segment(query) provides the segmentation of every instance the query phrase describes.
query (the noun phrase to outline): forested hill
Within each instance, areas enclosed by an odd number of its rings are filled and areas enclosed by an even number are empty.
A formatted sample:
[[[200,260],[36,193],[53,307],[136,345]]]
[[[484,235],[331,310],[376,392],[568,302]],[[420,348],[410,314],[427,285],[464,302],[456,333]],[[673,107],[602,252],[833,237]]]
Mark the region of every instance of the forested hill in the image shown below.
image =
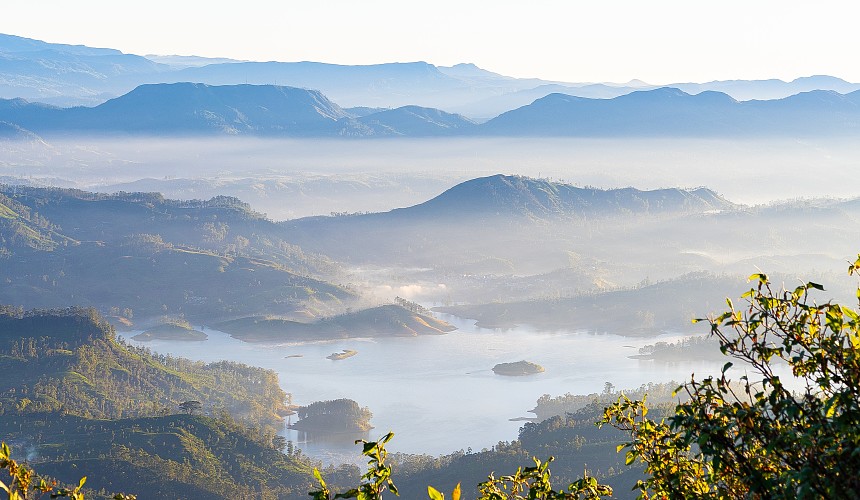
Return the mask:
[[[311,485],[310,465],[301,455],[280,453],[286,443],[274,433],[281,427],[286,397],[274,372],[231,362],[205,364],[151,353],[116,341],[112,328],[92,310],[26,311],[0,306],[0,417],[0,436],[38,464],[40,472],[55,477],[65,484],[76,484],[81,475],[87,474],[88,498],[102,498],[98,490],[133,492],[141,498],[250,498],[258,495],[262,487],[278,497],[300,497]],[[185,407],[199,415],[186,415]]]
[[[453,217],[476,216],[524,217],[535,219],[566,217],[686,213],[732,208],[733,204],[707,188],[685,189],[663,189],[644,191],[632,188],[614,189],[602,189],[576,186],[566,183],[520,176],[499,174],[462,182],[429,201],[410,208],[394,212],[437,217],[449,216]]]
[[[110,327],[93,309],[84,309],[70,308],[52,311],[30,311],[26,313],[17,308],[0,305],[0,347],[13,355],[36,354],[30,346],[24,347],[25,343],[37,339],[41,342],[45,341],[65,349],[69,349],[97,341],[105,341],[114,338]]]
[[[279,388],[274,372],[237,363],[223,362],[205,365],[159,355],[118,342],[111,326],[92,309],[71,309],[21,312],[15,308],[3,307],[0,311],[0,366],[6,374],[0,381],[0,401],[4,410],[15,408],[27,411],[57,411],[95,418],[114,418],[157,414],[164,409],[173,410],[184,400],[201,400],[211,407],[220,407],[234,415],[264,424],[278,421],[284,408],[285,393]]]
[[[14,204],[8,208],[13,214],[21,209],[17,221],[35,218],[34,224],[43,228],[61,229],[62,233],[78,241],[117,241],[129,235],[151,232],[155,223],[164,238],[179,243],[197,242],[202,235],[188,232],[198,221],[217,220],[223,224],[241,224],[251,229],[264,230],[270,222],[263,215],[252,210],[250,206],[235,198],[220,195],[209,200],[197,200],[183,201],[165,199],[160,193],[129,193],[107,194],[68,189],[0,185],[0,205]]]
[[[322,253],[341,260],[355,262],[369,261],[389,265],[393,262],[405,262],[421,266],[484,259],[490,256],[521,260],[525,254],[532,261],[540,260],[533,241],[544,241],[540,247],[551,248],[561,236],[575,226],[604,224],[612,220],[638,223],[644,220],[676,219],[730,210],[737,206],[707,188],[683,189],[638,190],[633,188],[605,189],[575,186],[567,183],[521,176],[498,174],[465,181],[423,203],[382,213],[325,217],[310,217],[281,223],[294,242],[307,250]]]
[[[320,308],[354,298],[355,294],[328,281],[340,277],[340,268],[325,256],[309,254],[287,241],[284,229],[235,198],[221,196],[206,200],[179,201],[166,199],[158,193],[123,193],[109,195],[64,189],[50,189],[0,185],[0,278],[6,282],[0,292],[0,301],[30,308],[53,308],[71,305],[92,306],[113,317],[126,310],[126,320],[150,318],[167,314],[185,314],[189,319],[256,314],[289,314],[297,310]]]

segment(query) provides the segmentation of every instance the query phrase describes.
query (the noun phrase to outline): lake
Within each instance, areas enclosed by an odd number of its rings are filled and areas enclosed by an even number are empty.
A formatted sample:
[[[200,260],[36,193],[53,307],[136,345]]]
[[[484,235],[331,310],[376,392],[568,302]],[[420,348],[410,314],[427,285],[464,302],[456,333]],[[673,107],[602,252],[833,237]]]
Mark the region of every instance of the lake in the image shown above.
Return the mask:
[[[163,353],[203,361],[231,360],[275,370],[285,391],[292,394],[294,403],[302,405],[321,400],[350,398],[373,411],[373,429],[366,438],[375,439],[391,430],[396,433],[389,450],[436,455],[469,448],[477,451],[515,438],[522,423],[511,418],[535,416],[529,413],[541,395],[586,394],[603,391],[605,381],[619,388],[635,388],[646,382],[684,381],[694,372],[699,376],[717,371],[722,364],[704,361],[671,363],[629,359],[642,345],[654,343],[656,338],[638,339],[609,334],[542,332],[523,327],[504,331],[476,328],[473,323],[453,316],[437,315],[459,328],[448,335],[347,340],[277,345],[248,344],[206,327],[207,342],[154,341],[139,343],[129,339],[138,331],[121,334],[130,342]],[[351,437],[319,440],[286,428],[283,434],[307,454],[326,463],[353,461],[360,454]],[[545,373],[522,377],[505,377],[491,372],[495,363],[529,360],[545,367]],[[336,362],[325,357],[347,348],[359,354]],[[658,339],[671,342],[681,335],[662,335]]]

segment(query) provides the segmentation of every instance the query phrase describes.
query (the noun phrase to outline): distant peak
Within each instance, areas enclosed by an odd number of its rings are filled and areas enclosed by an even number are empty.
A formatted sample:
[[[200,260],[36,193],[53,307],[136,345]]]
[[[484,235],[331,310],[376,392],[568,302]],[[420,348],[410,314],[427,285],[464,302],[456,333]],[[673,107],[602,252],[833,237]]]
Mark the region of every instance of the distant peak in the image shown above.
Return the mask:
[[[593,215],[610,215],[620,213],[678,213],[701,212],[730,208],[732,204],[706,187],[693,190],[674,188],[643,191],[634,188],[612,189],[584,188],[562,182],[517,175],[496,174],[462,182],[433,199],[415,207],[420,211],[452,215],[472,214],[485,217],[506,216],[521,216],[532,220]]]
[[[654,86],[644,81],[637,79],[633,79],[623,84],[622,86],[633,87],[650,87]]]
[[[639,91],[636,93],[650,93],[655,94],[676,95],[680,95],[689,96],[690,94],[678,88],[669,86],[659,87],[660,88]]]
[[[844,83],[848,83],[846,80],[836,77],[828,75],[811,75],[804,77],[799,77],[791,81],[791,83],[807,81],[813,80],[826,81],[835,81]]]

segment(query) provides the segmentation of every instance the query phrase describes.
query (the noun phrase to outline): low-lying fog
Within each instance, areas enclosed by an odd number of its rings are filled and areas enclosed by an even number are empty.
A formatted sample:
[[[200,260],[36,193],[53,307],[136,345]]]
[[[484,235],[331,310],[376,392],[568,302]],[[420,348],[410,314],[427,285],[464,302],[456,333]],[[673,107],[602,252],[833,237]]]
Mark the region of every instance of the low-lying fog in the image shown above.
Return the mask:
[[[374,411],[379,431],[397,430],[402,437],[395,450],[442,453],[459,444],[478,448],[516,437],[517,423],[507,419],[525,415],[541,393],[599,392],[607,380],[626,389],[650,382],[665,382],[720,367],[722,360],[684,358],[686,350],[666,363],[627,357],[660,339],[707,333],[704,325],[691,326],[690,319],[725,310],[725,296],[736,297],[749,288],[742,278],[760,269],[792,287],[804,280],[818,280],[829,288],[815,299],[853,297],[854,280],[845,280],[845,261],[860,251],[856,230],[860,205],[817,202],[698,212],[691,215],[632,214],[623,210],[587,217],[529,223],[471,217],[463,208],[444,220],[390,216],[329,218],[266,225],[278,252],[254,240],[255,226],[232,221],[218,238],[196,229],[173,238],[220,255],[251,245],[247,251],[288,265],[319,254],[329,256],[308,269],[329,269],[327,278],[362,294],[354,303],[321,304],[307,310],[326,311],[386,303],[398,295],[451,315],[460,329],[447,335],[400,339],[346,340],[323,344],[294,344],[272,349],[217,335],[201,346],[164,341],[148,344],[156,350],[207,360],[225,357],[278,370],[284,388],[301,403],[349,396]],[[604,140],[594,139],[358,140],[160,139],[69,139],[0,143],[0,182],[106,191],[159,191],[169,198],[206,199],[219,195],[235,196],[276,220],[335,213],[375,212],[422,203],[462,181],[498,173],[518,174],[601,188],[709,187],[734,203],[753,205],[800,198],[854,198],[860,195],[860,145],[842,141]],[[546,366],[546,372],[527,379],[500,378],[491,372],[494,364],[525,359]],[[329,445],[301,443],[314,456],[329,457]],[[335,362],[325,354],[355,348],[357,356]],[[148,219],[134,230],[158,231]],[[169,307],[182,312],[187,297]],[[170,221],[160,222],[168,235]]]
[[[216,139],[65,138],[22,143],[0,141],[0,183],[22,178],[32,183],[104,191],[160,191],[170,198],[197,199],[223,194],[236,196],[276,220],[341,212],[382,211],[423,202],[461,181],[499,172],[558,180],[581,186],[654,188],[708,186],[735,203],[752,204],[802,197],[853,197],[860,193],[860,179],[855,175],[860,162],[860,145],[846,140],[789,140],[785,139],[740,141],[693,139],[480,139],[280,140],[221,138]]]

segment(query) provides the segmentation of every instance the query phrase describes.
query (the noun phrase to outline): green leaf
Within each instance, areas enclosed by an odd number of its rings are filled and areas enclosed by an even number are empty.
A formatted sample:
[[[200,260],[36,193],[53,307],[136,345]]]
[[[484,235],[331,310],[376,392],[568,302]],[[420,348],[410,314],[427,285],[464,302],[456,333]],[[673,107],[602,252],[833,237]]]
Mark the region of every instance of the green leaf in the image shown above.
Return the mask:
[[[427,486],[428,494],[430,499],[433,500],[444,500],[444,495],[440,492],[431,486]]]
[[[748,281],[757,281],[762,284],[763,284],[767,283],[768,279],[766,274],[762,273],[757,273],[749,276]]]
[[[335,495],[334,499],[345,498],[355,498],[359,497],[360,493],[358,489],[352,488],[354,489],[351,489],[346,492]]]
[[[632,452],[628,452],[626,456],[625,463],[625,465],[631,465],[635,460],[635,456]]]

